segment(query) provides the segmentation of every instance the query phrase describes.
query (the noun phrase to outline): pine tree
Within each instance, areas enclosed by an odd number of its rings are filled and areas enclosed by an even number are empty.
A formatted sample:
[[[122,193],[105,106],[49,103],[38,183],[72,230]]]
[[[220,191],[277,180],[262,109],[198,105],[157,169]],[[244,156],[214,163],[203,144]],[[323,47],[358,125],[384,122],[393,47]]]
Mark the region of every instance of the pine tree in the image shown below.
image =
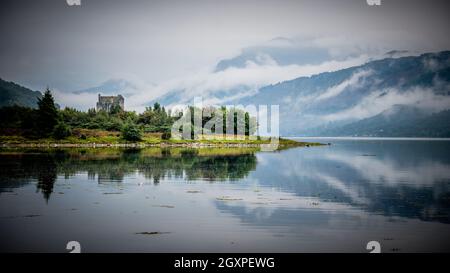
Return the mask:
[[[51,91],[47,88],[45,92],[43,97],[38,99],[38,121],[37,123],[39,132],[41,137],[47,137],[51,135],[55,126],[58,122],[58,111],[55,105],[53,95],[52,97]]]

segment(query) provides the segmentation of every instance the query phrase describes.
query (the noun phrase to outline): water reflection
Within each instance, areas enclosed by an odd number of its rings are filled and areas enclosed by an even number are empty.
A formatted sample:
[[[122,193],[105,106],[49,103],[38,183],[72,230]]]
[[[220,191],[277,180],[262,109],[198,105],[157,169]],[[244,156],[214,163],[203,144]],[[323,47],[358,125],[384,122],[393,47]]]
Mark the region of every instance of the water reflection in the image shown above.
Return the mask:
[[[359,142],[337,141],[333,146],[320,149],[298,150],[289,150],[275,156],[266,156],[260,160],[260,165],[267,165],[270,169],[259,166],[254,175],[262,185],[273,187],[279,187],[288,192],[295,192],[298,197],[317,197],[323,202],[336,202],[348,204],[355,208],[388,216],[398,216],[416,218],[427,221],[438,221],[450,224],[450,155],[446,152],[450,151],[450,142],[388,142],[384,141],[371,143]],[[274,174],[272,169],[283,170]]]
[[[406,251],[446,251],[450,249],[450,142],[334,141],[332,146],[290,149],[278,152],[264,153],[249,149],[131,149],[6,150],[0,153],[0,215],[3,233],[0,238],[8,243],[8,249],[22,249],[51,250],[52,244],[58,252],[59,244],[50,231],[57,227],[69,232],[57,236],[61,241],[72,240],[75,235],[89,242],[91,251],[203,251],[342,251],[365,251],[365,243],[370,240],[386,240],[382,244]],[[136,233],[161,231],[171,235],[150,244],[136,237]],[[44,215],[33,219],[33,232],[26,228],[26,222],[16,220],[27,215]],[[22,229],[27,229],[29,242],[15,235]],[[35,191],[46,200],[44,207],[40,206]],[[80,234],[79,223],[86,223],[85,231]],[[46,238],[45,249],[38,245]],[[33,189],[33,196],[28,189]]]
[[[165,178],[214,181],[237,180],[246,177],[250,171],[256,168],[256,158],[254,154],[254,149],[217,150],[188,149],[104,149],[94,150],[90,149],[78,150],[74,149],[58,150],[37,150],[29,149],[19,151],[15,150],[3,152],[0,156],[0,182],[0,192],[25,185],[37,179],[37,191],[41,191],[45,199],[49,199],[58,175],[62,175],[67,179],[81,173],[87,173],[89,179],[97,179],[98,183],[123,182],[125,177],[135,174],[136,172],[156,184]]]

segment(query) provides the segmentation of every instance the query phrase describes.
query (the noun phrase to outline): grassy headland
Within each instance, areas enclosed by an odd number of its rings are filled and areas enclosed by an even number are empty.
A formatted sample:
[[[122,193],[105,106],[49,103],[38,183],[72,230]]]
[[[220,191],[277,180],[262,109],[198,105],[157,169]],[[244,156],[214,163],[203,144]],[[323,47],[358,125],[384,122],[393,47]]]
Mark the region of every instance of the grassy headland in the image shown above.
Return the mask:
[[[108,131],[93,129],[74,129],[71,135],[61,139],[57,139],[52,137],[42,138],[29,138],[17,135],[0,135],[0,145],[4,147],[46,147],[50,146],[67,147],[89,147],[93,146],[100,147],[106,147],[115,146],[119,147],[138,146],[183,147],[258,147],[262,145],[271,143],[270,138],[259,137],[253,140],[247,136],[237,136],[233,135],[222,138],[189,140],[179,139],[163,139],[163,133],[144,133],[139,141],[130,141],[123,138],[120,132]],[[323,144],[317,143],[313,143],[299,142],[287,139],[279,138],[279,148],[298,147],[317,146]]]

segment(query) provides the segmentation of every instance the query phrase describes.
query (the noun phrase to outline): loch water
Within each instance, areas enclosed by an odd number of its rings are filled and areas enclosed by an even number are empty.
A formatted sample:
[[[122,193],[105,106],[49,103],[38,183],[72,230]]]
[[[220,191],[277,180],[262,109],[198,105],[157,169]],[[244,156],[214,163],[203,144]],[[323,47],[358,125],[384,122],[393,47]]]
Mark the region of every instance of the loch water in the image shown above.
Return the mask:
[[[65,245],[70,241],[79,241],[83,252],[368,252],[366,246],[369,241],[379,241],[382,252],[450,252],[450,140],[336,139],[307,139],[332,144],[324,146],[294,148],[273,152],[260,152],[250,148],[232,149],[186,149],[174,148],[116,149],[3,149],[0,154],[0,252],[68,252]]]

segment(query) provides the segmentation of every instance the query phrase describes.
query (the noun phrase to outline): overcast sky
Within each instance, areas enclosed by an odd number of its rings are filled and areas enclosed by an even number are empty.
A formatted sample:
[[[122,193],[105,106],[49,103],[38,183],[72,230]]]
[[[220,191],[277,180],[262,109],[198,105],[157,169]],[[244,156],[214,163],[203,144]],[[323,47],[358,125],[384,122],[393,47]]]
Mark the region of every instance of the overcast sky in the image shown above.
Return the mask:
[[[307,0],[275,1],[253,0],[226,1],[168,0],[155,1],[133,0],[82,0],[82,6],[68,6],[65,0],[7,0],[0,3],[0,78],[14,81],[34,89],[41,90],[47,85],[63,92],[88,88],[112,78],[131,78],[149,83],[160,84],[194,73],[202,73],[212,70],[218,61],[238,55],[242,48],[263,43],[277,37],[300,38],[304,37],[321,39],[331,47],[337,40],[354,42],[356,46],[360,43],[362,48],[367,46],[424,51],[450,50],[450,6],[449,1],[382,0],[382,6],[368,6],[365,0]]]

